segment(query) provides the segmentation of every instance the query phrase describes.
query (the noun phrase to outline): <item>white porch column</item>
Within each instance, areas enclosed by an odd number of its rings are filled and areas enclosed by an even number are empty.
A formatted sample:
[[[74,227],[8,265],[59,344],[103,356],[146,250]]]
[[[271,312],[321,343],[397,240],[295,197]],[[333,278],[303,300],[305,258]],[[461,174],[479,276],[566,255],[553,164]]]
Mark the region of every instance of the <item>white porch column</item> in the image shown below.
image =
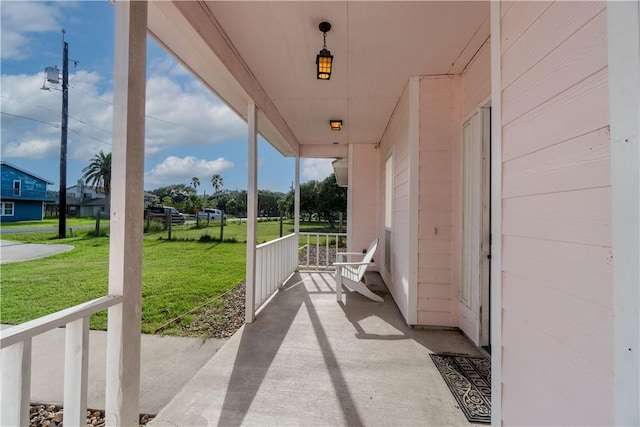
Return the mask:
[[[502,109],[501,68],[501,10],[502,2],[491,2],[490,9],[491,49],[491,96],[492,102],[491,125],[491,179],[492,185],[491,192],[491,255],[490,279],[491,293],[490,309],[491,323],[491,367],[492,381],[491,388],[492,402],[491,425],[496,426],[502,426],[502,377],[501,373],[502,359],[502,283],[502,258],[501,251],[502,233],[501,217],[502,209],[502,141],[502,128],[501,113]]]
[[[257,204],[258,200],[257,189],[257,108],[255,104],[248,105],[248,180],[247,203],[247,243],[246,252],[246,296],[245,323],[252,323],[255,318],[255,285],[256,263]]]
[[[420,121],[420,78],[412,75],[409,79],[409,137],[409,240],[408,244],[409,248],[409,274],[407,322],[411,325],[416,325],[418,313],[418,241],[419,234],[418,230],[419,198],[419,171]]]
[[[138,425],[139,409],[141,315],[143,211],[144,148],[146,73],[147,1],[115,1],[115,28],[113,137],[110,227],[109,294],[123,296],[123,303],[109,308],[106,377],[106,424],[110,426],[125,426]]]
[[[300,226],[300,158],[298,155],[295,160],[295,180],[294,203],[294,232],[299,240]]]
[[[607,2],[608,51],[609,57],[609,83],[612,199],[613,275],[614,297],[614,365],[615,387],[615,425],[640,425],[640,202],[640,2],[631,2]]]

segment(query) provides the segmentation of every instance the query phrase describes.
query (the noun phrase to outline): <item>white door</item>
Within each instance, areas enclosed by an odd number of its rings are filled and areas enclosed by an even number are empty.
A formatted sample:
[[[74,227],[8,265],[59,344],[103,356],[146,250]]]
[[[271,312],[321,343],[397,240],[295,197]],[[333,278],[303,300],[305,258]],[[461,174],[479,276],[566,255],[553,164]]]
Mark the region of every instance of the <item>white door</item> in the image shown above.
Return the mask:
[[[478,110],[463,124],[462,133],[462,256],[460,294],[460,327],[473,342],[480,346],[487,346],[489,342],[489,294],[490,204],[490,161],[489,157],[490,121],[490,111],[487,107]]]

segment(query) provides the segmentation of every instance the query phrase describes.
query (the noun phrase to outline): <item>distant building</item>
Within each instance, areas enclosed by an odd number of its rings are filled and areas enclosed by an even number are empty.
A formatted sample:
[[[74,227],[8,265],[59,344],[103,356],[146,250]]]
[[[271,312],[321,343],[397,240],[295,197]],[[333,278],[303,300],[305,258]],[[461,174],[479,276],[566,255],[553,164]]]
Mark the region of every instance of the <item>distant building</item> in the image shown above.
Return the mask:
[[[0,162],[1,177],[0,222],[12,222],[28,220],[42,220],[44,217],[45,202],[49,202],[54,201],[47,196],[47,184],[52,185],[52,182],[11,164],[4,161]]]
[[[88,185],[80,178],[75,185],[67,188],[67,210],[69,215],[81,217],[93,217],[99,212],[103,215],[105,214],[107,202],[105,193],[103,187],[93,187]]]

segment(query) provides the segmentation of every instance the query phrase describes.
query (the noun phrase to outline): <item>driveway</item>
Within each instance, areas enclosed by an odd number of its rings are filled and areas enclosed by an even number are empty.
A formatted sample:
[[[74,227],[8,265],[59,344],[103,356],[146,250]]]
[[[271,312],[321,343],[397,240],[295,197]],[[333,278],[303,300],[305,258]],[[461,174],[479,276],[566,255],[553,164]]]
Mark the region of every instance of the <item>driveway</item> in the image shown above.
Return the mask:
[[[30,244],[4,240],[0,240],[0,264],[18,262],[41,258],[68,251],[74,249],[74,246],[70,245],[54,244]]]

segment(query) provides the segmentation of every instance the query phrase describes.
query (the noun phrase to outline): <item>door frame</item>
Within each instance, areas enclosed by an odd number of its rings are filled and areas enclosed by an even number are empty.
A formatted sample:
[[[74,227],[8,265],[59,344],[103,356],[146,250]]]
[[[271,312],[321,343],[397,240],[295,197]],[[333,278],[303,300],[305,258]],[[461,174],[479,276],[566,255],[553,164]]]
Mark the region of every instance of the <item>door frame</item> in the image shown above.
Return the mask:
[[[476,345],[484,347],[489,346],[491,329],[490,284],[491,208],[491,129],[490,98],[487,98],[462,121],[461,192],[461,243],[462,247],[459,309],[462,316],[460,327]],[[469,144],[465,143],[464,130],[466,126],[472,126]]]

